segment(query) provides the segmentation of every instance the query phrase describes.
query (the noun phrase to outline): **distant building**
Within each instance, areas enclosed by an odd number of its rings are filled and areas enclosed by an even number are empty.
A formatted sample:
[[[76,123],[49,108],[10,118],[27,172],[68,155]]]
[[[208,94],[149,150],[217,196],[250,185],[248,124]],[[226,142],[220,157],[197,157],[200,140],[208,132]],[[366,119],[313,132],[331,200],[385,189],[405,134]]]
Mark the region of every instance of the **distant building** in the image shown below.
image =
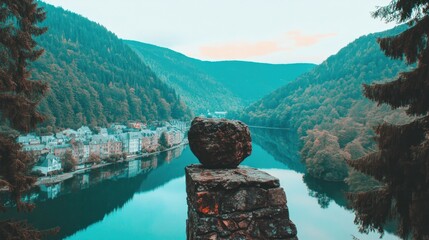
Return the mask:
[[[131,154],[134,154],[140,152],[142,149],[141,140],[142,142],[142,134],[139,132],[128,132],[126,133],[120,134],[119,136],[122,143],[123,152]]]
[[[104,136],[108,136],[108,132],[107,128],[100,128],[99,133],[100,135]]]
[[[114,134],[120,134],[124,132],[125,130],[126,128],[127,130],[127,126],[118,124],[112,124],[108,130]]]
[[[90,151],[89,142],[87,141],[75,141],[72,145],[73,150],[73,154],[76,159],[78,159],[79,164],[81,164],[85,162],[89,157],[90,155]]]
[[[41,141],[43,144],[47,144],[51,143],[56,142],[56,137],[55,139],[54,135],[48,135],[44,136],[41,136]]]
[[[215,111],[212,117],[215,118],[226,118],[226,116],[228,112],[224,111]]]
[[[36,145],[41,144],[40,138],[39,137],[32,134],[29,134],[24,136],[20,136],[17,138],[17,142],[23,145]]]
[[[67,130],[63,130],[62,133],[64,135],[68,137],[69,138],[76,138],[78,136],[78,132],[72,129],[65,129]]]
[[[23,151],[29,152],[33,152],[37,155],[49,152],[49,149],[45,146],[47,145],[42,144],[39,144],[35,145],[24,145],[22,148]]]
[[[71,151],[73,150],[71,144],[63,144],[61,145],[55,145],[51,147],[51,153],[52,153],[56,156],[60,157],[64,156],[64,155],[67,151]]]
[[[83,138],[86,139],[92,136],[92,131],[88,128],[90,127],[84,126],[80,127],[77,131],[77,137]]]
[[[61,162],[60,158],[52,154],[48,154],[40,157],[38,162],[34,168],[33,167],[33,171],[35,171],[39,170],[45,175],[47,175],[52,172],[61,170]]]
[[[139,129],[143,129],[147,127],[147,125],[141,122],[130,122],[129,124],[128,122],[128,127],[131,128],[141,130]]]

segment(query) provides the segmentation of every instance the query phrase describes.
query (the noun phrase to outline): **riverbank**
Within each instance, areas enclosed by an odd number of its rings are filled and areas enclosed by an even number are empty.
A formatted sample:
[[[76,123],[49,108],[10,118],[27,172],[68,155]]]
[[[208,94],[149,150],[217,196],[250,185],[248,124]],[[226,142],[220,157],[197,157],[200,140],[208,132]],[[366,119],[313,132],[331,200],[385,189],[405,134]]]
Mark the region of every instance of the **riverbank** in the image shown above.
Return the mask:
[[[37,179],[35,185],[46,185],[58,183],[74,177],[74,175],[79,174],[99,168],[111,165],[125,162],[132,161],[138,158],[151,156],[154,155],[160,154],[160,153],[169,151],[188,144],[188,142],[186,141],[174,146],[170,148],[150,153],[146,153],[138,155],[131,155],[126,157],[128,158],[116,162],[106,163],[99,164],[84,168],[79,169],[72,172],[65,173],[57,175],[45,177],[41,177]]]

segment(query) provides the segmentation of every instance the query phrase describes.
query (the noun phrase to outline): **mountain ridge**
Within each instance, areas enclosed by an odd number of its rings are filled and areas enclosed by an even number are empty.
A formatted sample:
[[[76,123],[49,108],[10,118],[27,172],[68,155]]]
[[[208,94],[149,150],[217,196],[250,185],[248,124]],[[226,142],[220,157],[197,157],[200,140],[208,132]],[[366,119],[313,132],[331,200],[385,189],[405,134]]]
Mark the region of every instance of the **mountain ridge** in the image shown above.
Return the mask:
[[[185,101],[194,111],[199,112],[209,109],[214,110],[236,110],[252,102],[257,100],[277,87],[287,82],[292,81],[296,77],[314,67],[316,65],[310,63],[280,64],[250,62],[234,60],[218,61],[207,61],[189,57],[184,54],[162,47],[147,43],[131,40],[123,40],[135,50],[138,55],[142,58],[143,62],[152,68],[160,78],[178,91]],[[210,89],[213,94],[207,94],[206,89]]]
[[[373,127],[383,122],[396,123],[406,123],[409,119],[403,111],[399,109],[393,111],[385,105],[378,107],[377,104],[365,98],[362,93],[362,84],[368,84],[376,82],[385,82],[394,77],[400,72],[405,71],[411,67],[399,60],[388,59],[379,48],[376,39],[385,36],[396,35],[407,27],[402,25],[383,32],[370,34],[360,37],[346,46],[309,72],[302,75],[292,82],[276,90],[259,101],[246,108],[236,116],[248,124],[266,126],[295,128],[302,140],[303,148],[301,152],[303,160],[306,164],[308,173],[314,177],[330,181],[342,181],[346,179],[359,179],[354,172],[350,172],[345,160],[352,160],[363,156],[375,149]]]

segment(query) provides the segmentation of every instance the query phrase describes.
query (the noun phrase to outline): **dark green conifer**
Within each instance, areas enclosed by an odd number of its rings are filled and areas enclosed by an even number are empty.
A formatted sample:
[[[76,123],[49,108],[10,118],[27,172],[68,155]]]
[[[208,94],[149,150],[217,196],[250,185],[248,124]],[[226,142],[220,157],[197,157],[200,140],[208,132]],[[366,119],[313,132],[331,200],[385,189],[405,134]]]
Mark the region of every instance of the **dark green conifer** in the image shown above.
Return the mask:
[[[429,239],[429,115],[429,0],[393,0],[389,5],[379,8],[373,15],[389,22],[407,23],[409,28],[395,36],[378,39],[378,43],[385,54],[394,59],[403,59],[409,64],[416,64],[415,68],[407,72],[403,72],[393,81],[381,84],[364,85],[364,95],[368,98],[381,104],[389,104],[393,109],[400,108],[406,108],[406,114],[417,117],[413,122],[403,125],[382,124],[376,128],[378,151],[357,160],[348,162],[352,167],[373,177],[382,183],[383,187],[370,192],[363,192],[350,195],[352,205],[356,211],[356,222],[360,224],[362,231],[374,230],[383,231],[383,225],[390,220],[398,220],[398,233],[402,238]]]
[[[0,0],[0,115],[2,130],[0,134],[0,189],[4,188],[9,191],[12,199],[16,203],[18,210],[31,210],[34,206],[21,201],[21,194],[33,186],[35,179],[29,175],[33,161],[29,156],[21,151],[21,146],[15,142],[16,131],[27,132],[36,127],[37,124],[43,120],[43,116],[37,111],[37,106],[48,90],[48,86],[43,81],[30,80],[29,64],[39,58],[44,50],[37,47],[37,43],[33,38],[44,33],[47,28],[41,28],[36,25],[45,19],[45,13],[34,0]],[[0,221],[0,239],[40,239],[43,234],[29,226],[24,222]]]

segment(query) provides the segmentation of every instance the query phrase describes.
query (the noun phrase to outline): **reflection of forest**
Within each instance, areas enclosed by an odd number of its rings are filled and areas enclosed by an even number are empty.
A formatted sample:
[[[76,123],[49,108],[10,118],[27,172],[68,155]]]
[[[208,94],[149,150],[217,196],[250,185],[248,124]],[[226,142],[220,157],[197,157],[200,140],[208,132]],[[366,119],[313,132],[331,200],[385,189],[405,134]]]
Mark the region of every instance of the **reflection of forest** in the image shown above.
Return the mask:
[[[47,229],[59,226],[61,230],[58,234],[52,237],[52,239],[62,239],[103,219],[108,214],[117,209],[121,208],[137,193],[152,190],[159,187],[175,178],[183,176],[185,166],[192,163],[193,158],[187,155],[192,155],[188,149],[184,152],[186,156],[172,161],[181,155],[183,148],[182,147],[158,155],[93,170],[87,173],[77,175],[73,178],[58,184],[49,186],[42,186],[38,189],[27,194],[27,198],[31,198],[36,203],[36,207],[30,214],[18,213],[14,209],[10,209],[2,215],[2,219],[28,219],[28,222],[40,229]]]
[[[351,211],[345,195],[350,190],[347,184],[343,182],[333,182],[325,181],[311,177],[309,174],[305,173],[305,167],[301,162],[299,154],[299,139],[295,133],[288,131],[269,129],[259,129],[251,128],[252,140],[273,156],[278,161],[286,165],[288,169],[293,170],[297,172],[304,173],[303,180],[308,189],[309,196],[316,198],[321,208],[327,208],[332,201],[339,206],[340,206]],[[398,225],[393,221],[391,221],[385,225],[384,230],[390,233],[394,233]]]
[[[317,198],[319,205],[323,208],[327,208],[332,200],[338,205],[342,207],[347,208],[347,202],[345,194],[348,190],[347,184],[343,182],[332,182],[324,181],[314,178],[307,174],[303,176],[303,182],[307,185],[310,196]]]
[[[251,136],[253,141],[260,146],[274,157],[278,161],[283,163],[290,169],[300,173],[305,173],[305,166],[301,163],[299,153],[299,140],[297,134],[294,132],[284,130],[272,129],[265,129],[251,128]]]

